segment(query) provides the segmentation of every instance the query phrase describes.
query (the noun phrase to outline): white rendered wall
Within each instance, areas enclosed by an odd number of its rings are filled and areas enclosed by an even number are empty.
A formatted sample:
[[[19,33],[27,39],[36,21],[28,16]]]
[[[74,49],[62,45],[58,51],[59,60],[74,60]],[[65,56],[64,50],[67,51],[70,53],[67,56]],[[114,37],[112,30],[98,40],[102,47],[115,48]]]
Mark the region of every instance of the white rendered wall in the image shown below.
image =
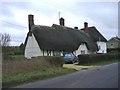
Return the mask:
[[[80,54],[82,54],[81,51],[85,51],[85,54],[89,54],[89,50],[87,48],[85,44],[81,44],[78,49],[79,50],[77,50],[74,52],[76,56]]]
[[[106,42],[97,41],[97,43],[99,50],[97,53],[107,53],[107,49]]]
[[[30,59],[32,57],[42,56],[43,54],[43,52],[41,51],[39,46],[33,34],[31,35],[33,36],[29,36],[27,42],[25,49],[25,58]]]
[[[51,55],[54,56],[63,56],[62,52],[58,51],[54,51],[54,53],[53,51]]]

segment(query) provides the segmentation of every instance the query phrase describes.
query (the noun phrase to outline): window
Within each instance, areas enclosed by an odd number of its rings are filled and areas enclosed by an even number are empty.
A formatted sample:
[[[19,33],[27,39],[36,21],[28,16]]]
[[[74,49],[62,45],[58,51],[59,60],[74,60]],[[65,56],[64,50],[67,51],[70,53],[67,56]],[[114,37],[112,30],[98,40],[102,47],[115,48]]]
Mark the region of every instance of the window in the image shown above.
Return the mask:
[[[61,56],[61,53],[56,51],[54,51],[53,54],[53,56]]]
[[[113,46],[113,44],[110,45]]]
[[[81,54],[85,54],[85,50],[81,50]]]
[[[99,51],[101,48],[101,46],[98,46]]]

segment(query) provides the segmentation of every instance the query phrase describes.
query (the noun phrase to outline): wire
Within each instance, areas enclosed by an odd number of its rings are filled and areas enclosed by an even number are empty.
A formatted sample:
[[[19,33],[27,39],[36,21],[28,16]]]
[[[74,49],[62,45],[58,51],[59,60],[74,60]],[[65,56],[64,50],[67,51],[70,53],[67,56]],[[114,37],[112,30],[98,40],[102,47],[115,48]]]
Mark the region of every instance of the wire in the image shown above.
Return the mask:
[[[15,26],[12,28],[16,27],[27,28],[27,27],[16,24],[13,24],[13,23],[2,20],[0,20],[1,21],[10,25]]]

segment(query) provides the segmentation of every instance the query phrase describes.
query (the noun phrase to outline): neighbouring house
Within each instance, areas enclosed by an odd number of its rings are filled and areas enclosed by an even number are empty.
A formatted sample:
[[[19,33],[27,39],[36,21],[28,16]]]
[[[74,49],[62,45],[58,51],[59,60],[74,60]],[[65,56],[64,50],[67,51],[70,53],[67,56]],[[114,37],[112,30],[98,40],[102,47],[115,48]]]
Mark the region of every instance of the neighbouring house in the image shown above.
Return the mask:
[[[84,24],[84,28],[80,29],[83,30],[85,32],[88,37],[92,39],[95,44],[97,44],[98,49],[97,53],[107,53],[107,43],[106,45],[107,41],[106,38],[95,28],[97,27],[92,26],[94,27],[88,27],[88,23],[86,21]]]
[[[116,36],[117,37],[112,37],[109,41],[108,39],[107,45],[107,49],[108,51],[112,51],[120,49],[120,38]]]
[[[73,53],[76,55],[82,54],[86,54],[97,53],[99,49],[100,50],[102,49],[98,48],[98,45],[102,47],[100,48],[103,48],[102,45],[106,46],[104,44],[100,44],[106,42],[107,40],[97,31],[98,33],[96,34],[100,34],[99,37],[100,38],[96,40],[96,37],[90,38],[92,37],[91,34],[91,30],[89,34],[85,32],[86,31],[80,30],[77,27],[73,28],[67,27],[65,26],[65,22],[64,18],[60,18],[59,23],[61,24],[59,25],[53,24],[50,28],[49,26],[35,25],[34,22],[34,15],[30,15],[32,14],[28,15],[29,31],[26,38],[25,43],[25,57],[29,59],[32,57],[43,56],[63,56],[63,54],[67,52],[68,53],[72,52]],[[95,26],[94,28],[88,28],[88,31],[89,33],[89,29],[92,30],[94,34],[95,30]],[[106,51],[102,52],[100,53],[105,53]],[[104,48],[106,48],[105,46]]]

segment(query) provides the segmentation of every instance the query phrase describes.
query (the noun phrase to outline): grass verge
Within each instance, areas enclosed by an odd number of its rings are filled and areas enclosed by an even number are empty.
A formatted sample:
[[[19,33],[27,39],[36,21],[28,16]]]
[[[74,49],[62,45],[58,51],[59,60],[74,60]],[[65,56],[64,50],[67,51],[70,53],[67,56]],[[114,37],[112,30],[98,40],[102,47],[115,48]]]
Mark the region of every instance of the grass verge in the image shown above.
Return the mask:
[[[30,72],[26,71],[12,74],[9,74],[3,75],[2,81],[4,82],[2,82],[3,88],[6,88],[14,86],[25,83],[37,80],[41,80],[57,76],[70,73],[76,71],[74,69],[70,69],[58,67],[54,67],[56,68],[48,68],[39,70],[35,70]]]

